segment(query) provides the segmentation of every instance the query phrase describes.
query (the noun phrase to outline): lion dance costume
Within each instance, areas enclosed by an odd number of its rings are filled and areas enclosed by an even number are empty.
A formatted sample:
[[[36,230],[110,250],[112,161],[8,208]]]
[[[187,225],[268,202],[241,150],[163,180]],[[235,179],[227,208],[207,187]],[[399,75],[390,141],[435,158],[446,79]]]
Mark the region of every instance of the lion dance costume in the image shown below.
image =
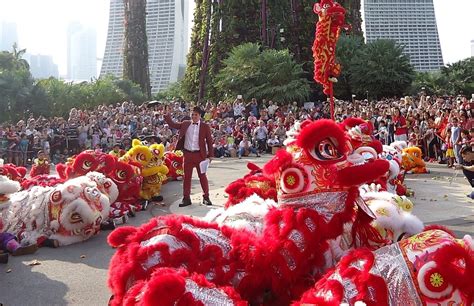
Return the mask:
[[[474,265],[472,240],[467,236],[462,240],[456,240],[449,232],[439,229],[423,232],[408,239],[397,242],[404,233],[409,234],[421,231],[420,223],[410,221],[406,215],[411,209],[411,204],[390,194],[386,196],[365,194],[365,199],[379,216],[397,215],[398,224],[392,224],[381,219],[374,226],[370,210],[359,195],[359,185],[371,182],[389,171],[388,161],[378,159],[367,160],[360,154],[350,149],[349,138],[339,126],[328,120],[302,123],[300,132],[285,150],[281,150],[263,169],[263,174],[275,182],[279,200],[257,200],[251,196],[242,203],[230,204],[227,210],[239,209],[240,205],[260,205],[262,210],[252,215],[241,211],[234,214],[224,213],[209,222],[185,216],[165,216],[154,219],[140,228],[120,227],[109,236],[109,243],[118,249],[110,264],[109,285],[114,294],[111,305],[245,305],[249,304],[280,305],[298,304],[336,305],[361,301],[369,305],[396,305],[398,300],[409,303],[424,303],[452,301],[465,304],[471,302],[473,291],[468,279]],[[240,226],[244,221],[248,224],[255,223],[255,227]],[[382,236],[377,227],[388,229]],[[234,216],[241,217],[238,224]]]
[[[425,229],[419,220],[411,215],[412,203],[391,193],[367,190],[361,195],[361,187],[389,174],[390,162],[377,156],[383,153],[383,147],[368,136],[371,126],[357,120],[339,125],[329,119],[295,124],[285,142],[286,150],[280,150],[262,169],[249,164],[250,173],[230,185],[225,191],[230,195],[226,207],[209,214],[203,219],[177,215],[161,216],[138,228],[122,227],[109,234],[108,243],[117,250],[110,264],[108,284],[113,293],[110,305],[334,305],[361,302],[370,305],[471,305],[474,294],[474,287],[469,278],[474,274],[473,243],[469,235],[458,241],[449,231],[439,228]],[[320,15],[313,50],[315,57],[315,80],[323,84],[326,95],[332,96],[332,82],[341,69],[335,62],[334,51],[340,30],[344,25],[344,8],[330,0],[322,0],[314,9]]]
[[[140,197],[145,200],[150,200],[160,195],[162,184],[166,181],[169,170],[168,169],[164,162],[165,147],[161,144],[154,144],[150,146],[146,146],[136,139],[134,139],[132,143],[132,148],[120,159],[127,163],[132,163],[140,166],[143,180],[140,192]]]
[[[110,203],[115,201],[118,195],[118,190],[112,180],[106,178],[103,174],[92,172],[86,175],[75,178],[54,187],[33,186],[28,190],[17,192],[9,195],[8,207],[2,210],[0,215],[3,225],[2,232],[8,233],[17,237],[22,244],[40,244],[47,239],[53,239],[58,241],[59,245],[66,245],[86,240],[95,235],[99,232],[102,221],[109,217]],[[1,185],[9,182],[0,182]]]
[[[341,29],[346,28],[348,30],[349,26],[345,24],[345,9],[336,2],[329,0],[322,0],[314,5],[314,12],[319,15],[319,20],[317,24],[314,43],[312,48],[314,60],[314,80],[323,86],[323,92],[330,98],[331,116],[334,120],[334,108],[333,83],[337,82],[337,78],[341,71],[341,66],[337,63],[335,58],[336,46],[340,33]]]

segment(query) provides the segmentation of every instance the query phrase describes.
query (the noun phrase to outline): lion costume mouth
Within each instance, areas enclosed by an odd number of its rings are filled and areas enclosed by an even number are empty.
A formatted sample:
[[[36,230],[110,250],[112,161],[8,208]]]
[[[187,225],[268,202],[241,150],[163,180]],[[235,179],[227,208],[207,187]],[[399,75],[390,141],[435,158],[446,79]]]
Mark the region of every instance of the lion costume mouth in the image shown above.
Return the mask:
[[[2,202],[6,202],[10,200],[9,196],[5,194],[0,194],[0,203]]]
[[[83,221],[83,220],[80,214],[76,212],[72,214],[71,214],[70,218],[70,222],[73,224],[75,224],[82,223]]]

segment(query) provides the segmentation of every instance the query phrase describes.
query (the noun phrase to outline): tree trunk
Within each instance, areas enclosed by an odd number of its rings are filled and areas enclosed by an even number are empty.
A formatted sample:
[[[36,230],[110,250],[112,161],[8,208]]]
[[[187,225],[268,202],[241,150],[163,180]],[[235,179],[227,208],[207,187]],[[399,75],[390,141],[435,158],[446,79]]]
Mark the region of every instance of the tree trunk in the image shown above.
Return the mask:
[[[149,100],[151,97],[151,90],[149,73],[147,35],[146,34],[146,0],[124,0],[125,12],[125,31],[124,48],[123,77],[136,83],[139,84],[143,92]]]
[[[291,24],[291,33],[299,33],[298,31],[301,29],[299,25],[300,21],[300,14],[301,6],[299,2],[301,0],[290,0],[290,7],[292,15]],[[298,42],[295,47],[295,58],[299,63],[301,60],[301,50],[300,45]]]
[[[199,88],[198,101],[202,103],[205,96],[206,90],[206,79],[208,74],[208,70],[210,53],[209,45],[210,33],[211,20],[212,10],[212,0],[208,0],[206,3],[206,20],[204,40],[201,69],[200,74],[200,79]]]
[[[267,46],[269,46],[270,45],[268,39],[268,26],[267,7],[267,0],[261,0],[261,16],[262,22],[261,35],[262,45]]]

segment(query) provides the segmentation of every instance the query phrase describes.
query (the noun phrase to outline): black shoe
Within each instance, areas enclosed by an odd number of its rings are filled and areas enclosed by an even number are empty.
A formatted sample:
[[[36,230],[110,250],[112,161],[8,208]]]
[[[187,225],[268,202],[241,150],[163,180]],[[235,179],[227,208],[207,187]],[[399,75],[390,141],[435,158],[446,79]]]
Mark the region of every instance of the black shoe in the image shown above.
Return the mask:
[[[109,230],[113,230],[117,227],[116,226],[113,220],[109,220],[108,222],[102,223],[101,222],[100,229],[104,231]]]
[[[210,199],[208,198],[210,197],[203,197],[203,204],[208,206],[212,206],[213,205]]]
[[[6,264],[8,263],[9,255],[8,253],[0,253],[0,264]]]
[[[158,196],[154,196],[152,199],[152,201],[158,202],[162,202],[163,201],[163,197],[160,195]]]
[[[43,242],[42,246],[52,248],[57,248],[59,247],[59,243],[58,240],[52,239],[47,239]]]
[[[183,198],[182,203],[179,204],[179,207],[184,207],[192,205],[191,199],[189,198]]]

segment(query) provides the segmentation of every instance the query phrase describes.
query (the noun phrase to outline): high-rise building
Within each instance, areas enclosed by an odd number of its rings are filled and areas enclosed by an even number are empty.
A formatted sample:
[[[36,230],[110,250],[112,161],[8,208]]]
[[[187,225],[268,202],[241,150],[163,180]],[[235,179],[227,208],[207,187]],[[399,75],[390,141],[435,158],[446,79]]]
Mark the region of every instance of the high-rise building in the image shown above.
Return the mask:
[[[186,63],[186,56],[188,48],[188,18],[189,0],[147,0],[147,17],[146,21],[149,59],[150,79],[153,94],[165,89],[170,83],[175,82],[183,77]],[[123,72],[124,20],[124,7],[123,0],[111,0],[108,32],[105,51],[102,64],[101,75],[111,74],[122,78]]]
[[[439,70],[443,65],[443,60],[433,2],[433,0],[364,0],[364,9],[365,31],[367,43],[379,39],[393,39],[405,48],[404,52],[409,56],[411,63],[417,71],[432,71]]]
[[[0,51],[12,51],[12,47],[14,43],[18,44],[18,40],[17,27],[16,23],[10,22],[2,22],[0,25]]]
[[[58,78],[59,76],[58,65],[54,63],[52,56],[48,55],[43,55],[39,54],[35,55],[29,54],[25,54],[25,58],[28,62],[30,66],[30,70],[33,77],[39,79],[47,78],[52,77]]]
[[[97,77],[97,45],[96,30],[91,28],[86,28],[77,22],[73,22],[68,26],[67,45],[67,79],[75,81],[86,81],[91,79]]]

